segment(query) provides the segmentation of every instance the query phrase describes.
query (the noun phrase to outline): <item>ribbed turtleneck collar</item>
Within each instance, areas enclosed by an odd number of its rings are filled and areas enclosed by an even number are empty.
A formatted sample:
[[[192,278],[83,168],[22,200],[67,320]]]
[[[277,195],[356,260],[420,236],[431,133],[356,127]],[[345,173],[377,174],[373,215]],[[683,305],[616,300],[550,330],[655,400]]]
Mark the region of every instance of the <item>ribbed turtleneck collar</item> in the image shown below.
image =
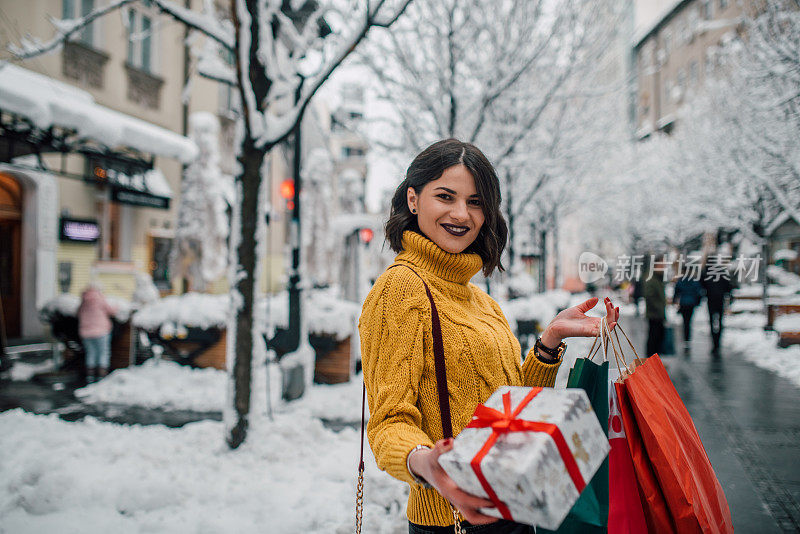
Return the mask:
[[[407,230],[403,234],[402,243],[403,251],[396,257],[396,261],[405,261],[445,280],[464,285],[484,266],[480,256],[474,253],[461,253],[455,254],[446,252],[426,237],[416,232]]]

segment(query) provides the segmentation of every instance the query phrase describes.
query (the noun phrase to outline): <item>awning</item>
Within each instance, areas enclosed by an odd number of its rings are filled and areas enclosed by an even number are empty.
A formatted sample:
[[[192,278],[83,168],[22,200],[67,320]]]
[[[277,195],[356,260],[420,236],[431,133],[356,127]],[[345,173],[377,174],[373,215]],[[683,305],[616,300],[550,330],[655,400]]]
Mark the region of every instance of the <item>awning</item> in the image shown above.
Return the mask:
[[[104,158],[99,156],[88,159],[90,173],[86,176],[86,180],[109,188],[112,201],[124,204],[163,209],[168,209],[173,192],[162,172],[158,169],[152,169]]]
[[[46,130],[54,126],[75,131],[80,138],[89,139],[108,148],[127,147],[143,153],[175,158],[185,163],[193,160],[199,152],[196,144],[188,138],[167,129],[97,104],[90,93],[46,76],[6,62],[0,62],[0,109],[26,119],[39,129]]]

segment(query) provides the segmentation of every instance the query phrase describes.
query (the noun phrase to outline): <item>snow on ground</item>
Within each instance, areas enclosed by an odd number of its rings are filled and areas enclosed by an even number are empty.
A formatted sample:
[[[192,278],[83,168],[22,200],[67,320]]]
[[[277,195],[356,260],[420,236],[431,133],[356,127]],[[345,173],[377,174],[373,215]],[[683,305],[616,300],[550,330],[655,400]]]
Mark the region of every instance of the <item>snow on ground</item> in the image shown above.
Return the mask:
[[[221,411],[225,400],[227,381],[226,372],[211,368],[195,369],[169,361],[161,361],[151,358],[141,365],[117,370],[102,380],[82,388],[75,390],[75,395],[88,404],[101,403],[113,403],[135,405],[144,407],[201,411]]]
[[[10,377],[12,381],[28,381],[36,374],[53,370],[55,367],[52,360],[48,360],[38,363],[31,363],[16,361],[13,364],[10,371]]]
[[[782,376],[787,378],[800,388],[800,368],[797,364],[800,359],[800,346],[796,345],[785,348],[777,347],[778,334],[757,329],[739,330],[727,329],[723,331],[722,342],[724,347],[741,352],[745,358],[760,367],[773,371]]]
[[[227,376],[225,371],[210,368],[195,369],[172,362],[151,359],[138,366],[116,370],[100,381],[76,390],[74,394],[86,404],[110,403],[176,410],[188,410],[202,412],[221,412],[226,400]],[[283,413],[303,411],[316,418],[353,422],[360,420],[361,386],[360,374],[348,383],[331,385],[314,385],[298,400],[287,403],[280,399],[281,372],[277,365],[270,365],[271,404],[275,412]],[[256,364],[253,371],[254,396],[252,404],[262,411],[266,410],[266,366]]]
[[[800,313],[793,313],[781,315],[775,318],[773,327],[776,332],[800,332]]]
[[[294,413],[277,414],[273,421],[254,417],[247,441],[237,451],[228,450],[223,441],[224,430],[222,422],[203,421],[175,429],[159,426],[127,426],[99,422],[92,418],[76,423],[64,422],[54,415],[43,416],[12,409],[0,415],[0,531],[22,534],[45,532],[93,534],[110,532],[127,533],[223,532],[250,533],[346,533],[354,531],[354,510],[359,440],[358,430],[347,428],[338,433],[326,429],[319,420]],[[379,533],[408,532],[404,513],[408,486],[379,471],[367,446],[366,458],[364,532]]]

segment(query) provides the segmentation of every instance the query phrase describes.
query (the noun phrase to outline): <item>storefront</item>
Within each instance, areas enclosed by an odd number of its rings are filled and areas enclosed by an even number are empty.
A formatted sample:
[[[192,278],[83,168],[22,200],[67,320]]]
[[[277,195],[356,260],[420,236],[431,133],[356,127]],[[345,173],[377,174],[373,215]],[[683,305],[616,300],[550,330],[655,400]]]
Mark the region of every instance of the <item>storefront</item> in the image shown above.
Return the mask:
[[[8,338],[37,335],[42,329],[37,313],[40,306],[60,292],[79,293],[91,278],[101,278],[109,293],[130,299],[137,272],[160,273],[162,288],[169,288],[166,251],[174,222],[174,192],[179,190],[181,164],[193,160],[198,151],[193,141],[172,131],[97,104],[90,93],[12,64],[0,64],[0,276],[3,317]]]

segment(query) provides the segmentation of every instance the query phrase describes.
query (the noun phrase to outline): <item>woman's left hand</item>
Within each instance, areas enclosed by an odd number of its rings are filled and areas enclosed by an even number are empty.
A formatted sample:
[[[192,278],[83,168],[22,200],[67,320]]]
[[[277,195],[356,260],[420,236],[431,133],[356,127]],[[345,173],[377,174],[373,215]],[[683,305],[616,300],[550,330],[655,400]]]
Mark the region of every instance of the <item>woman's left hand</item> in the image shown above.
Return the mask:
[[[600,317],[586,317],[585,313],[594,308],[598,301],[598,297],[593,297],[578,305],[562,311],[551,321],[541,336],[541,341],[546,347],[554,348],[564,339],[570,337],[594,337],[598,335],[600,326]],[[619,317],[619,307],[615,308],[607,296],[604,301],[609,329],[614,329]]]

